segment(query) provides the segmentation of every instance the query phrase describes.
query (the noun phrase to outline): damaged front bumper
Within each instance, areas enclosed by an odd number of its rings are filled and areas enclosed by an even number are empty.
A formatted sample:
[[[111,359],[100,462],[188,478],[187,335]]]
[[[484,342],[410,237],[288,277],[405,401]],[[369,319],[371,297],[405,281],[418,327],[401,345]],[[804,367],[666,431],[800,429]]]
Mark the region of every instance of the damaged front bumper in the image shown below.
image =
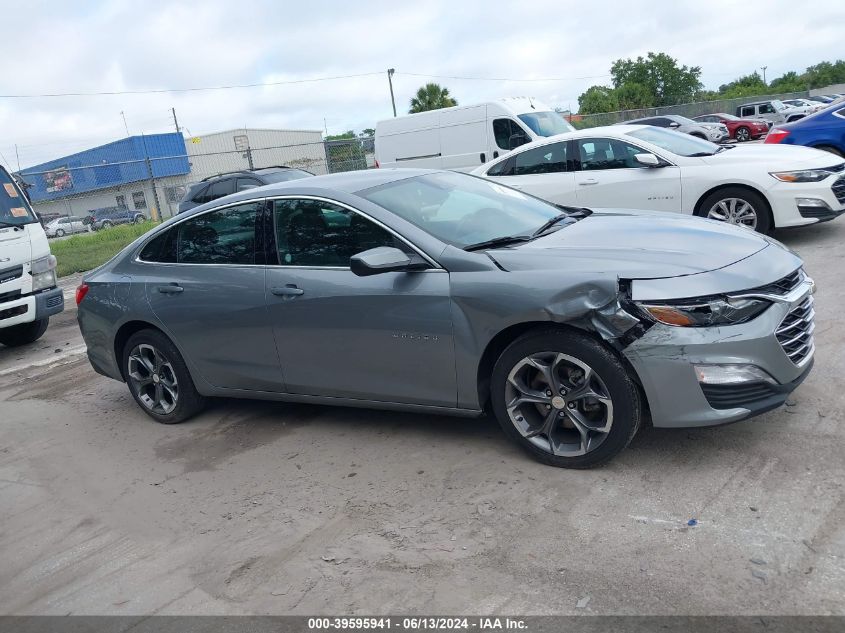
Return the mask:
[[[648,400],[654,427],[693,427],[717,425],[741,420],[778,407],[808,374],[813,364],[812,319],[812,280],[807,280],[786,295],[777,298],[765,312],[748,323],[718,327],[696,328],[656,324],[624,349],[623,353],[637,373]]]

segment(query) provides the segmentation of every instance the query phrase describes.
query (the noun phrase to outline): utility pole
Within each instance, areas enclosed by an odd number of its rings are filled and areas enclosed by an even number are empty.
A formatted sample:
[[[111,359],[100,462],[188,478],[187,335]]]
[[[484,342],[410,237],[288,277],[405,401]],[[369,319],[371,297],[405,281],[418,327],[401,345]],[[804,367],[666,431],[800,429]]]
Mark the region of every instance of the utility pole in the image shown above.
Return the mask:
[[[761,67],[761,68],[763,72],[763,80],[764,84],[768,85],[766,81],[766,74],[767,66],[766,66]]]
[[[175,110],[174,106],[173,108],[172,106],[171,110],[175,127],[177,133],[181,132],[180,131],[180,128],[178,122]]]
[[[394,94],[392,82],[392,76],[396,70],[390,67],[387,72],[389,82],[391,99],[394,117],[398,116],[397,115]]]
[[[126,120],[125,115],[123,111],[120,112],[120,113],[122,117],[125,128],[126,134],[128,138],[129,135],[128,126]]]
[[[21,170],[19,157],[18,148],[17,144],[15,144],[16,159],[17,163],[18,171],[19,173]]]
[[[154,204],[150,214],[152,220],[157,221],[161,219],[159,196],[158,197],[157,184],[154,175],[152,164],[147,146],[145,136],[142,132],[142,140],[144,149],[145,159],[148,175],[152,188]]]

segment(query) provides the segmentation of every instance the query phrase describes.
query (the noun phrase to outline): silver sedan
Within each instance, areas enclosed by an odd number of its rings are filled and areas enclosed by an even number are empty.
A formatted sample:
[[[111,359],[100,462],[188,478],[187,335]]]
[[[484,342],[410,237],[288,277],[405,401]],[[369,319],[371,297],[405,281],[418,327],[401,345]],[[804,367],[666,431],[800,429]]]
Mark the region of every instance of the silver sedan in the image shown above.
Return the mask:
[[[385,408],[471,416],[492,412],[508,435],[544,463],[581,469],[603,463],[624,449],[648,414],[655,427],[704,426],[737,421],[779,406],[809,372],[813,361],[813,283],[803,272],[801,260],[778,243],[749,230],[701,219],[639,211],[596,212],[555,206],[499,184],[452,172],[396,169],[339,174],[251,189],[181,214],[140,238],[109,263],[86,276],[77,293],[79,322],[95,371],[126,383],[140,407],[159,423],[180,422],[199,412],[214,395]]]

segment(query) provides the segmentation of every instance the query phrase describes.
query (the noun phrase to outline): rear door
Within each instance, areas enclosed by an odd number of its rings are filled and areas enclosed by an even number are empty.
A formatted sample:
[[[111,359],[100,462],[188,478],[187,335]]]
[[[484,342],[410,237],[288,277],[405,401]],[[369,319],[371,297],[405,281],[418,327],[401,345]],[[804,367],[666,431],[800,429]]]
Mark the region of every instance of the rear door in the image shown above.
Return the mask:
[[[148,264],[145,268],[146,293],[149,304],[170,337],[207,382],[217,387],[254,391],[282,391],[284,387],[264,298],[265,276],[261,230],[263,202],[247,202],[224,207],[193,216],[179,223],[147,244],[141,252],[140,260]]]
[[[570,142],[563,142],[547,144],[515,153],[505,162],[501,169],[491,169],[488,173],[488,178],[558,204],[571,205],[576,204],[576,194],[574,184],[574,175],[571,169],[569,153]]]
[[[442,157],[441,165],[443,169],[470,170],[486,162],[492,158],[487,152],[486,105],[462,108],[441,112],[439,133],[440,137],[440,150]]]
[[[577,204],[585,207],[650,209],[664,211],[681,211],[681,198],[680,168],[672,165],[656,168],[642,167],[634,159],[634,154],[650,152],[628,142],[612,138],[590,137],[574,140],[575,149],[572,163],[575,168],[574,179]]]

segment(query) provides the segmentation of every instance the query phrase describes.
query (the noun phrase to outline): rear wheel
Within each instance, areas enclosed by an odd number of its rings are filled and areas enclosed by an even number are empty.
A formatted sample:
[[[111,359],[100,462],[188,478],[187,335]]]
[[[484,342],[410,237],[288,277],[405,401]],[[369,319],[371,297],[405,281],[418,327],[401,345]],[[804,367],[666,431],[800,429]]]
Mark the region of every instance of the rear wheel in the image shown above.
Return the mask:
[[[148,415],[160,423],[171,424],[184,421],[199,412],[206,405],[206,398],[197,392],[185,362],[175,345],[162,333],[156,330],[148,329],[137,332],[130,337],[123,349],[123,364],[124,374],[131,393],[138,404]]]
[[[62,237],[66,234],[65,233],[63,229],[57,229],[55,232],[55,236],[58,237]]]
[[[619,360],[600,343],[585,335],[565,330],[539,330],[522,336],[505,349],[495,365],[491,381],[492,408],[504,432],[539,461],[553,466],[572,468],[590,468],[608,461],[626,447],[637,431],[642,416],[638,389]]]
[[[726,187],[712,193],[702,200],[696,213],[699,216],[727,223],[752,229],[764,234],[769,232],[772,227],[769,208],[762,196],[750,190],[740,187]]]
[[[16,347],[31,343],[39,339],[45,333],[49,323],[49,317],[31,322],[0,329],[0,343],[10,347]]]
[[[751,136],[749,128],[742,126],[737,129],[735,133],[735,139],[740,142],[744,142],[749,140]]]

